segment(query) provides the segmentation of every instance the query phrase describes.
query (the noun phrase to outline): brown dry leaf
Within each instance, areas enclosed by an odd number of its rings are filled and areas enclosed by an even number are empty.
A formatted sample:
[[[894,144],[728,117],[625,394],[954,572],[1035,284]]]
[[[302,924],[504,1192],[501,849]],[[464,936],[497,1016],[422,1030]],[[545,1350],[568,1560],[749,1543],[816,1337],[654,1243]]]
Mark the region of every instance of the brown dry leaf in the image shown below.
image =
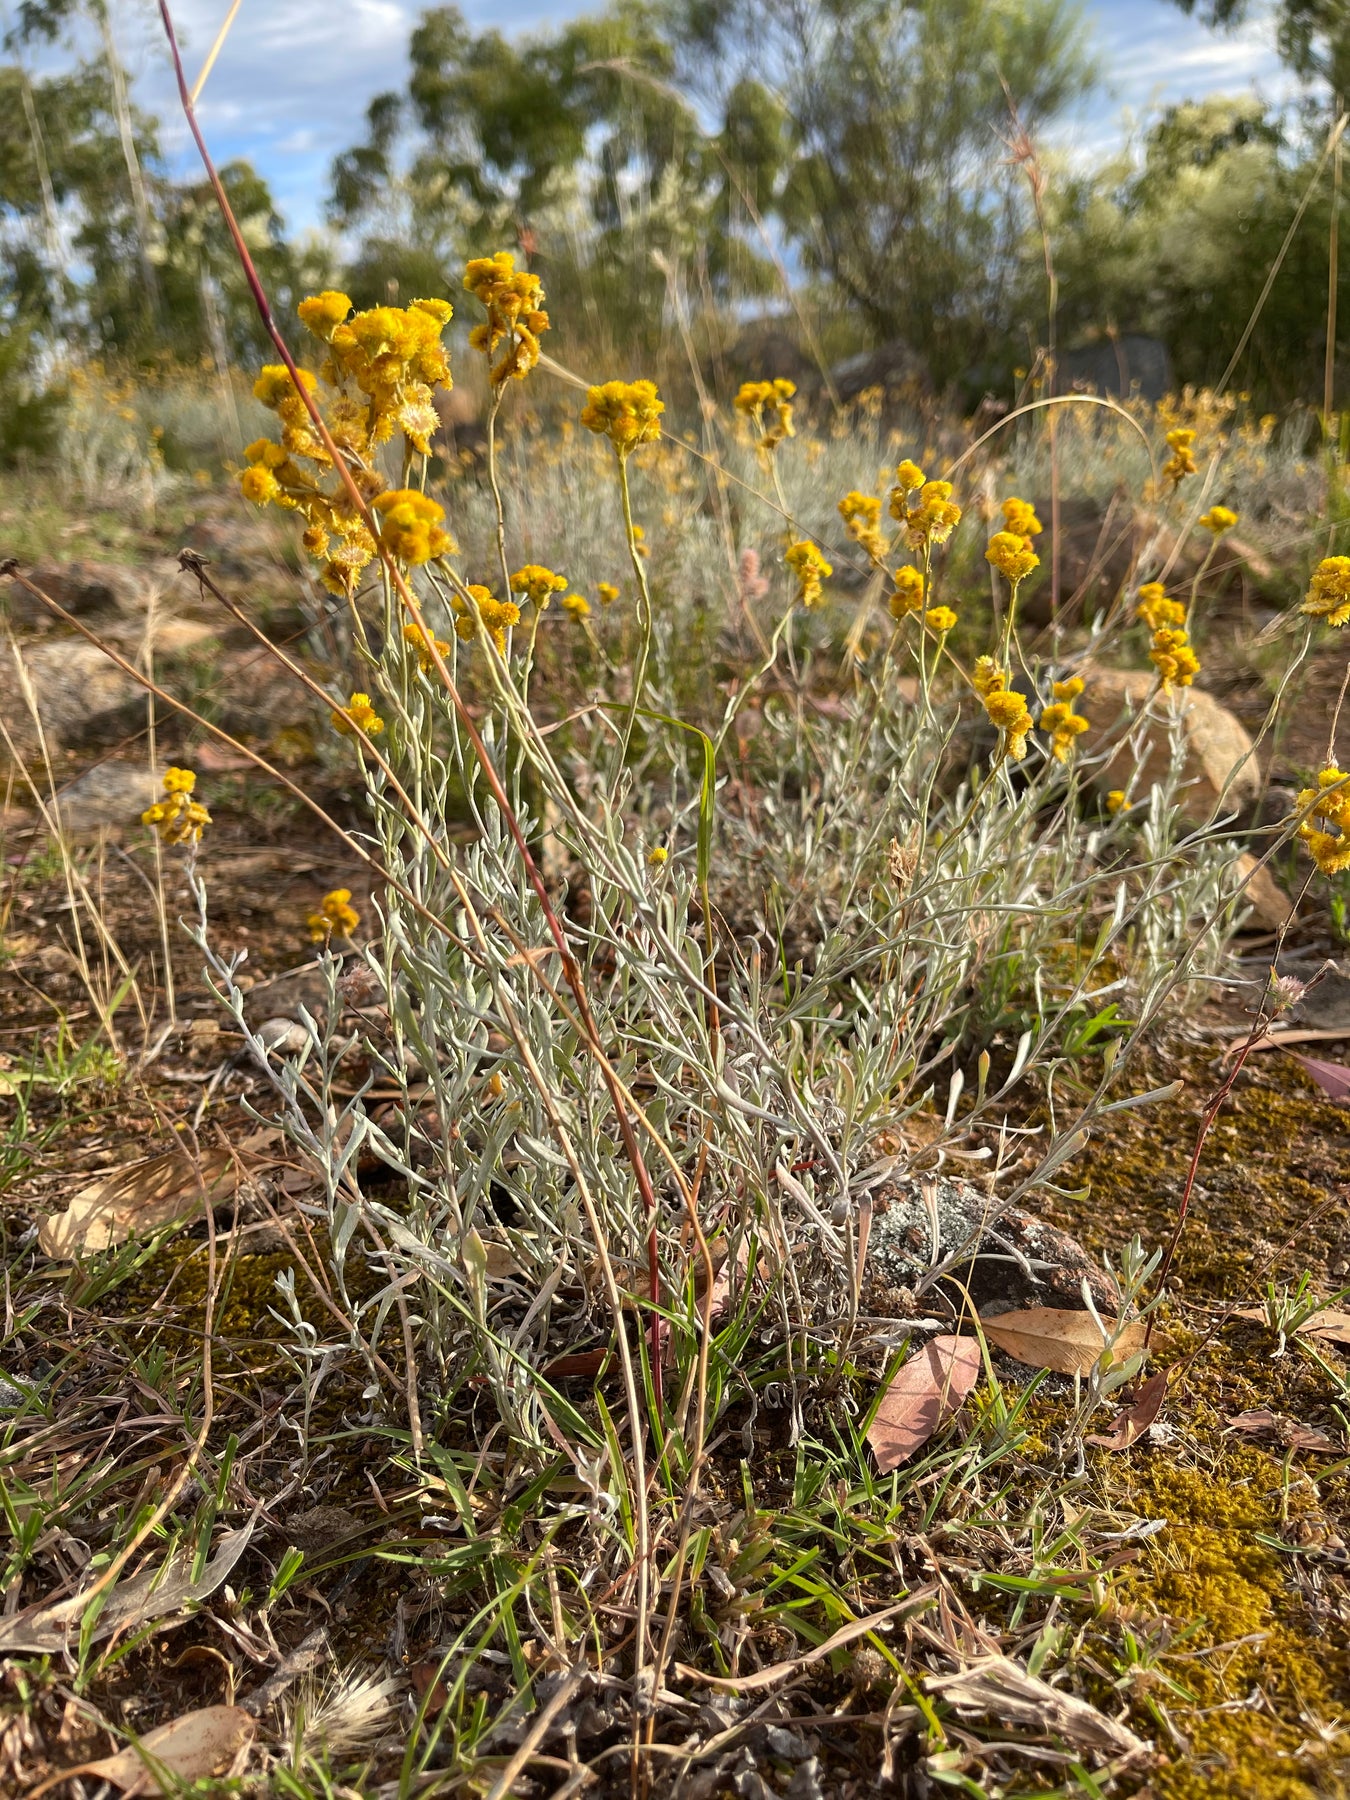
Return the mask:
[[[1167,1393],[1168,1376],[1166,1371],[1158,1371],[1141,1385],[1131,1403],[1122,1409],[1105,1433],[1088,1435],[1084,1442],[1117,1451],[1127,1449],[1143,1435],[1156,1419]]]
[[[1148,1754],[1150,1746],[1127,1728],[1082,1699],[1048,1685],[1011,1659],[994,1656],[955,1673],[926,1679],[925,1686],[928,1692],[942,1695],[963,1716],[996,1719],[1000,1724],[1062,1740],[1079,1751],[1132,1759]]]
[[[217,1705],[195,1711],[147,1733],[139,1743],[85,1767],[83,1772],[114,1784],[128,1795],[158,1796],[163,1791],[151,1770],[149,1759],[153,1759],[181,1781],[190,1782],[226,1772],[257,1731],[254,1719],[240,1707]]]
[[[990,1341],[1018,1360],[1036,1368],[1045,1368],[1061,1374],[1089,1374],[1105,1350],[1105,1342],[1093,1316],[1086,1311],[1039,1307],[1018,1310],[980,1319],[980,1326]],[[1125,1326],[1116,1342],[1113,1355],[1120,1362],[1142,1349],[1146,1327],[1137,1321]],[[1113,1334],[1118,1322],[1106,1315],[1101,1322]]]
[[[1253,1408],[1228,1418],[1227,1424],[1234,1429],[1253,1436],[1272,1436],[1286,1448],[1330,1452],[1338,1448],[1334,1440],[1323,1432],[1276,1413],[1268,1408]]]
[[[1328,1306],[1313,1314],[1299,1327],[1294,1335],[1310,1337],[1316,1340],[1350,1345],[1350,1314]],[[1265,1308],[1244,1308],[1235,1310],[1232,1316],[1269,1326],[1270,1321]]]
[[[978,1379],[981,1365],[980,1346],[976,1338],[942,1335],[922,1346],[897,1372],[881,1402],[866,1435],[881,1474],[895,1469],[930,1439],[939,1426],[956,1411]]]
[[[214,1210],[232,1197],[243,1173],[238,1159],[225,1150],[209,1149],[195,1163],[183,1149],[134,1162],[109,1172],[75,1193],[65,1212],[48,1216],[41,1224],[38,1242],[44,1255],[67,1260],[77,1254],[104,1250],[123,1242],[132,1235],[147,1236],[178,1221],[201,1216],[204,1194]]]
[[[243,1526],[220,1537],[214,1554],[195,1583],[190,1577],[195,1556],[194,1545],[180,1545],[163,1566],[153,1566],[114,1586],[90,1634],[90,1643],[98,1643],[119,1631],[135,1631],[147,1623],[181,1613],[219,1588],[241,1557],[253,1533],[253,1519]],[[41,1603],[0,1622],[0,1657],[19,1653],[58,1654],[78,1636],[80,1622],[89,1602],[83,1591],[49,1604]]]

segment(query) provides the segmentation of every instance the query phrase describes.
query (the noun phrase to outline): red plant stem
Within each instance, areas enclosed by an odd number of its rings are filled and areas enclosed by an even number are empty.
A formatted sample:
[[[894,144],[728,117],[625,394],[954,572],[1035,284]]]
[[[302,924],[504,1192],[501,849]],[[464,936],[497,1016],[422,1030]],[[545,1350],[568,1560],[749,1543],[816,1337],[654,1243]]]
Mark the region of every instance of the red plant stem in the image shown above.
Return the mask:
[[[167,1],[159,0],[159,8],[173,64],[182,108],[264,328],[287,369],[351,502],[368,530],[412,620],[422,630],[423,640],[508,830],[539,904],[578,1007],[579,1016],[593,1050],[603,1051],[577,960],[572,952],[498,772],[423,619],[419,605],[380,537],[378,526],[330,434],[273,317],[271,307],[199,126]],[[648,1273],[653,1307],[660,1307],[661,1295],[656,1224],[657,1203],[653,1185],[615,1077],[602,1053],[597,1059],[616,1114],[627,1158],[633,1170],[648,1225]],[[650,1328],[652,1376],[659,1417],[662,1412],[662,1338],[660,1313],[654,1311]]]
[[[1252,1028],[1223,1084],[1211,1099],[1202,1115],[1175,1223],[1157,1279],[1157,1290],[1159,1294],[1165,1291],[1167,1280],[1184,1227],[1205,1143],[1222,1107],[1230,1096],[1237,1079],[1256,1043],[1265,1035],[1268,1023],[1262,1006],[1258,1012]],[[1149,1315],[1145,1333],[1144,1348],[1149,1347],[1157,1315],[1155,1311]]]

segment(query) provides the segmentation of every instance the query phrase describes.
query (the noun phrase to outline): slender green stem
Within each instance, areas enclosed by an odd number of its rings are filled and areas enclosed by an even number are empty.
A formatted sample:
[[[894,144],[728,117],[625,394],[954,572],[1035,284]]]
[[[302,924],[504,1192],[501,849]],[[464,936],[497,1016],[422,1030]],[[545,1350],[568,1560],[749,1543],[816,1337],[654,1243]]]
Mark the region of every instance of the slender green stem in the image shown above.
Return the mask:
[[[645,567],[638,548],[633,518],[626,456],[620,451],[618,458],[621,500],[626,538],[638,593],[637,612],[641,636],[637,661],[634,669],[631,701],[621,736],[620,769],[626,761],[632,736],[645,691],[653,628],[653,610]]]

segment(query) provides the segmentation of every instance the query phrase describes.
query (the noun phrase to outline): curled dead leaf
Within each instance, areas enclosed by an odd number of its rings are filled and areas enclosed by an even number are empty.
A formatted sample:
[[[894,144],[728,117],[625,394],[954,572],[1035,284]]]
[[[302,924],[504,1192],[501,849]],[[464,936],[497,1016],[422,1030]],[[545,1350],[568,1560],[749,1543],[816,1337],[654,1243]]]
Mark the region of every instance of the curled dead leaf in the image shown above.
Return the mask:
[[[195,1711],[154,1730],[120,1752],[86,1766],[82,1772],[112,1783],[128,1795],[157,1796],[164,1792],[154,1773],[155,1763],[182,1782],[190,1782],[225,1773],[253,1740],[257,1727],[252,1717],[240,1707],[217,1705]]]
[[[1140,1439],[1156,1419],[1167,1394],[1168,1376],[1166,1371],[1158,1371],[1140,1386],[1133,1400],[1119,1412],[1106,1432],[1087,1436],[1084,1442],[1113,1450],[1125,1450]]]
[[[1250,1436],[1270,1436],[1286,1448],[1325,1452],[1332,1452],[1338,1449],[1336,1442],[1327,1434],[1316,1428],[1307,1426],[1267,1408],[1253,1408],[1228,1418],[1227,1424],[1232,1428]]]
[[[881,1474],[895,1469],[929,1440],[940,1425],[956,1411],[977,1381],[981,1365],[980,1345],[975,1338],[942,1335],[923,1345],[898,1369],[879,1405],[866,1435]]]
[[[1009,1658],[993,1656],[955,1673],[926,1679],[926,1689],[948,1701],[961,1716],[997,1719],[1001,1725],[1062,1740],[1078,1751],[1133,1760],[1148,1754],[1150,1746],[1123,1725],[1080,1698],[1049,1685]]]
[[[980,1325],[989,1341],[1022,1363],[1064,1374],[1087,1375],[1097,1364],[1108,1344],[1092,1314],[1082,1310],[1036,1307],[980,1318]],[[1101,1323],[1114,1338],[1113,1360],[1124,1361],[1144,1348],[1145,1326],[1139,1321],[1129,1323],[1117,1334],[1118,1320],[1104,1316]]]

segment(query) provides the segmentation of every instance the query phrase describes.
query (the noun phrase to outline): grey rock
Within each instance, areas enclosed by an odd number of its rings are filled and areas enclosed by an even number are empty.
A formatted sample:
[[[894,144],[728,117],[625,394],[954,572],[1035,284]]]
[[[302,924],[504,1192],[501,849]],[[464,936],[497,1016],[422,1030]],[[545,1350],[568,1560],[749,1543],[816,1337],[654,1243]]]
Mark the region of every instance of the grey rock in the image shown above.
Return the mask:
[[[912,1290],[934,1266],[961,1252],[961,1258],[937,1286],[958,1308],[964,1301],[959,1282],[983,1317],[1039,1305],[1083,1311],[1082,1282],[1086,1279],[1095,1305],[1113,1313],[1121,1302],[1116,1284],[1067,1233],[1019,1209],[1007,1209],[971,1183],[938,1175],[906,1177],[878,1191],[868,1250],[869,1266],[892,1287]]]
[[[145,611],[160,583],[144,570],[124,565],[80,560],[64,563],[46,560],[38,562],[28,573],[28,579],[71,615],[84,619],[136,615]],[[27,626],[42,626],[54,621],[49,609],[13,582],[6,587],[7,607],[13,622]]]
[[[1068,351],[1060,358],[1057,385],[1058,392],[1087,391],[1118,397],[1136,395],[1156,403],[1175,386],[1168,347],[1158,338],[1129,333],[1103,338]]]
[[[106,762],[95,765],[58,794],[58,807],[62,829],[69,838],[83,839],[140,830],[140,815],[158,796],[157,780],[146,768],[123,762]]]
[[[62,636],[25,647],[22,654],[48,749],[105,747],[132,735],[145,724],[145,696],[141,686],[91,643]],[[19,753],[25,761],[38,753],[38,734],[13,655],[0,656],[0,704]]]

